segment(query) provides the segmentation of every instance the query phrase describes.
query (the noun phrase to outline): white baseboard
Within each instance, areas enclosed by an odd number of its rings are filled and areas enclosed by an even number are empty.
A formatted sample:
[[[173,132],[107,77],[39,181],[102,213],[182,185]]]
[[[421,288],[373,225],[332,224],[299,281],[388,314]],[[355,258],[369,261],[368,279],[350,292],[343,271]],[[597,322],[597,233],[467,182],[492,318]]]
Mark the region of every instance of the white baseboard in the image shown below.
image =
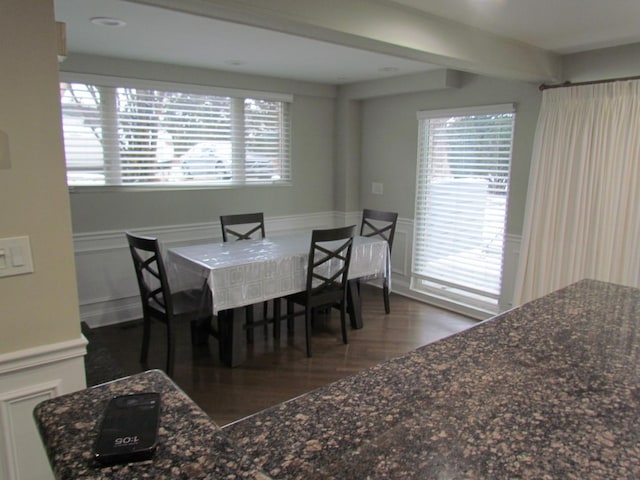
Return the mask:
[[[86,339],[82,336],[77,339],[0,355],[0,480],[11,480],[52,479],[53,477],[45,451],[33,417],[33,409],[39,402],[64,394],[86,388],[84,363],[83,358],[86,352]]]
[[[134,291],[135,295],[131,297],[112,300],[104,300],[92,303],[86,303],[80,306],[80,316],[83,322],[86,322],[89,327],[94,328],[110,325],[136,319],[142,318],[142,310],[139,295]]]
[[[423,294],[410,288],[410,281],[394,277],[392,284],[392,293],[399,295],[446,310],[463,315],[476,320],[483,320],[492,315],[490,315],[462,304],[457,304],[431,296]]]

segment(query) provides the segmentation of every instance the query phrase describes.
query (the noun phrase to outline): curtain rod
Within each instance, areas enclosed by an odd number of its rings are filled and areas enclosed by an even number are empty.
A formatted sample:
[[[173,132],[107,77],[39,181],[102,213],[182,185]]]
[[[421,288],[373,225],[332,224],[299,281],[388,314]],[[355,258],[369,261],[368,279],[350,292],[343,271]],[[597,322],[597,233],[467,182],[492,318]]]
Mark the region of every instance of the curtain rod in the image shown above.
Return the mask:
[[[560,88],[577,86],[590,85],[623,81],[636,80],[640,79],[640,76],[629,76],[631,77],[626,77],[607,79],[590,81],[578,82],[572,83],[574,82],[567,81],[563,83],[557,84],[544,84],[544,83],[539,86],[539,90],[542,91],[548,89]]]

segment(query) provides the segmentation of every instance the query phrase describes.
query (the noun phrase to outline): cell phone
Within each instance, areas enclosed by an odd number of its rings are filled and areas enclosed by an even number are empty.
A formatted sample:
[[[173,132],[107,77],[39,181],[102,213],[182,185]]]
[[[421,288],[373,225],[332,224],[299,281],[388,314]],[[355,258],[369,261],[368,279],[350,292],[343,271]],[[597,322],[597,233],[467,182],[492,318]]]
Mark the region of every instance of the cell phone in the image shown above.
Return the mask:
[[[102,465],[109,465],[151,459],[156,448],[160,405],[160,394],[153,392],[118,396],[111,399],[106,408],[99,430],[94,449],[94,459]]]

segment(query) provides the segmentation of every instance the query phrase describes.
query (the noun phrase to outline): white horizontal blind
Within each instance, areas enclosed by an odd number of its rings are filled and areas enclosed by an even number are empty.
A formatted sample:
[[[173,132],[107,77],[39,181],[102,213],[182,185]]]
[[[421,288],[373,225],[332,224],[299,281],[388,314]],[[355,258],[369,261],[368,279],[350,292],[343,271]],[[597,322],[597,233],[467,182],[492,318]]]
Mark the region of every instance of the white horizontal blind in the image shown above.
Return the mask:
[[[68,182],[69,186],[102,185],[129,186],[162,186],[221,185],[255,183],[286,183],[290,181],[290,103],[280,100],[212,95],[186,89],[179,91],[174,84],[171,90],[112,85],[108,85],[89,83],[61,83],[61,98]]]
[[[428,294],[434,294],[451,301],[487,311],[497,311],[501,285],[507,204],[515,113],[511,104],[466,110],[419,112],[419,149],[412,284],[413,288]]]

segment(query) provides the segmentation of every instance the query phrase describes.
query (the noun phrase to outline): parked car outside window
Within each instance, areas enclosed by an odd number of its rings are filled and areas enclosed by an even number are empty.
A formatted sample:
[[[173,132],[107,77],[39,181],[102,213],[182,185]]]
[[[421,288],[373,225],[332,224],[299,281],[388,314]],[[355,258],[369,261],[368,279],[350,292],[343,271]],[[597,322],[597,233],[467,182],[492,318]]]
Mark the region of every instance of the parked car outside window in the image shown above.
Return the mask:
[[[200,180],[231,180],[232,176],[231,144],[228,142],[222,142],[211,141],[197,143],[181,156],[181,164],[184,176],[188,178],[194,178]]]

